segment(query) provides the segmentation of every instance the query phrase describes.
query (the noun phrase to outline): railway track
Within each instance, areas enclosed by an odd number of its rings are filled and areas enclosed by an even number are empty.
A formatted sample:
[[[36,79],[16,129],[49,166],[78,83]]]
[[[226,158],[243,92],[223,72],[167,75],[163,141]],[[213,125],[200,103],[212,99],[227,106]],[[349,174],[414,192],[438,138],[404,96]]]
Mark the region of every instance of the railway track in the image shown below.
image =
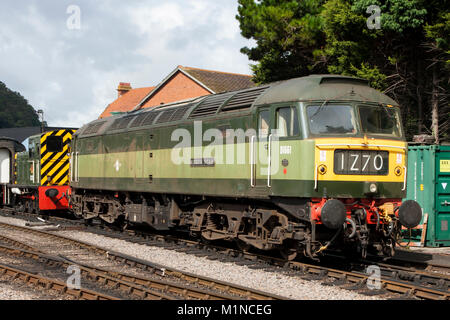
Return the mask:
[[[404,298],[417,298],[429,300],[450,300],[450,293],[447,289],[441,288],[427,287],[422,283],[418,284],[395,276],[388,276],[381,274],[380,285],[379,289],[369,289],[367,285],[370,276],[361,272],[350,272],[338,269],[329,268],[315,265],[309,265],[298,262],[291,262],[291,268],[296,269],[316,280],[324,280],[323,284],[330,285],[338,285],[348,289],[364,290],[368,294],[382,294],[386,293],[399,294]]]
[[[207,257],[248,265],[270,271],[283,272],[299,276],[305,279],[320,280],[326,285],[334,285],[353,290],[361,290],[367,294],[393,294],[398,298],[413,298],[437,300],[450,300],[449,288],[450,279],[447,275],[394,265],[393,264],[368,261],[351,262],[350,266],[347,260],[337,268],[324,265],[285,260],[270,256],[245,252],[227,247],[214,246],[200,242],[172,236],[153,234],[137,231],[121,232],[93,227],[83,227],[77,222],[68,229],[74,228],[109,237],[151,246],[157,246]],[[381,275],[380,282],[381,286],[379,290],[367,290],[367,283],[370,276],[365,273],[367,266],[376,264],[380,269]],[[56,219],[62,223],[64,221]]]
[[[263,300],[279,300],[285,298],[271,294],[187,273],[157,265],[118,253],[107,250],[82,242],[48,232],[8,224],[0,223],[1,241],[13,247],[18,254],[31,255],[34,259],[49,261],[53,264],[58,263],[67,268],[70,264],[79,266],[82,274],[118,289],[123,289],[139,297],[146,299],[175,299],[228,300],[246,299]],[[95,262],[90,264],[85,262],[88,254],[95,256]],[[58,248],[49,244],[64,244],[65,249]],[[57,257],[48,254],[48,252],[60,252]],[[18,235],[21,239],[25,237],[27,242],[17,240]],[[103,265],[100,268],[94,265]],[[30,245],[30,241],[35,243]]]
[[[424,286],[428,286],[434,288],[438,288],[444,291],[450,292],[450,278],[449,274],[450,270],[447,266],[447,268],[441,267],[440,271],[445,271],[447,274],[440,273],[433,271],[425,271],[410,267],[405,267],[400,265],[385,263],[379,263],[378,261],[377,266],[380,267],[381,272],[388,276],[402,280],[407,281],[411,281],[417,284]],[[374,263],[373,261],[367,260],[362,263],[366,266]]]
[[[120,300],[118,298],[91,290],[85,289],[73,289],[68,287],[65,283],[49,278],[30,273],[29,272],[1,264],[0,265],[0,275],[10,277],[13,279],[18,279],[25,283],[32,284],[36,287],[41,288],[48,290],[54,290],[62,294],[68,295],[73,297],[79,300]]]
[[[96,291],[83,288],[77,289],[70,287],[65,283],[52,278],[47,277],[31,272],[0,263],[0,278],[9,278],[9,280],[19,280],[24,283],[33,285],[37,288],[49,291],[55,291],[62,295],[67,295],[79,300],[120,300],[119,298],[103,293]],[[4,247],[0,247],[0,250],[3,251]]]
[[[296,261],[289,261],[271,256],[245,252],[227,247],[220,247],[195,241],[177,238],[169,236],[141,234],[138,238],[136,234],[127,234],[123,235],[109,230],[102,230],[87,228],[90,232],[123,240],[153,246],[157,246],[202,256],[210,257],[233,262],[267,270],[273,267],[273,272],[286,272],[292,275],[300,275],[303,279],[320,280],[327,285],[335,285],[352,290],[359,290],[369,295],[389,293],[402,296],[398,298],[414,298],[436,300],[450,300],[450,277],[446,275],[393,265],[366,260],[353,263],[349,266],[348,261],[341,264],[339,268],[327,267],[326,265],[307,263]],[[367,290],[367,282],[370,276],[365,272],[367,267],[375,264],[380,268],[381,276],[380,282],[381,286],[380,290]]]
[[[289,261],[272,256],[241,251],[227,247],[221,247],[190,240],[168,236],[149,234],[123,234],[106,230],[88,228],[89,231],[98,234],[136,243],[162,247],[194,254],[198,256],[211,256],[215,258],[218,254],[225,261],[232,261],[238,264],[250,265],[255,268],[259,267],[267,270],[271,266],[275,266],[274,272],[280,272],[280,268],[285,271],[290,270],[300,273],[304,279],[321,280],[328,285],[339,279],[335,284],[347,288],[364,289],[370,276],[366,273],[367,267],[374,265],[378,266],[382,277],[380,290],[365,292],[369,294],[381,294],[385,292],[404,295],[402,297],[414,297],[433,300],[450,299],[450,276],[445,274],[421,270],[411,267],[405,267],[387,263],[382,263],[369,260],[347,261],[340,257],[334,257],[333,262],[309,263],[294,261]],[[329,267],[338,264],[340,268],[334,267]],[[343,261],[337,262],[337,258]],[[450,269],[445,270],[450,273]]]

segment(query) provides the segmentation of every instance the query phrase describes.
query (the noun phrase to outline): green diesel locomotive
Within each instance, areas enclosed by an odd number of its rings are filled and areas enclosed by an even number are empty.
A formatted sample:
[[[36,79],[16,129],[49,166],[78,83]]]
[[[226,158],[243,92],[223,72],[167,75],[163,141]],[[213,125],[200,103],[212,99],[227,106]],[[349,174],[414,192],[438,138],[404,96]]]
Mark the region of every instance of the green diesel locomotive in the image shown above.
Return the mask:
[[[263,250],[277,250],[291,259],[299,252],[313,258],[328,248],[349,249],[365,256],[369,250],[380,255],[392,255],[401,225],[411,228],[419,224],[422,212],[415,201],[402,202],[406,187],[406,159],[407,151],[398,104],[387,96],[369,87],[365,80],[333,75],[311,75],[235,92],[212,95],[142,110],[91,122],[76,132],[73,138],[71,153],[71,205],[75,214],[87,220],[98,218],[112,225],[146,224],[157,230],[184,230],[209,241],[230,240],[245,248],[254,247]]]

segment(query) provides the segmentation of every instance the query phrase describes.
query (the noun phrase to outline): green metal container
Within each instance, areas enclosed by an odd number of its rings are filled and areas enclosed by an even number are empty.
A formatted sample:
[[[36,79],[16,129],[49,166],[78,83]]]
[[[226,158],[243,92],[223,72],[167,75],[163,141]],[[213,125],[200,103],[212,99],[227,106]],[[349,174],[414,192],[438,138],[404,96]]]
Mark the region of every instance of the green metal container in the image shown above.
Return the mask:
[[[423,212],[423,216],[421,224],[422,228],[418,228],[411,230],[411,241],[416,244],[421,244],[428,247],[450,246],[450,232],[449,228],[450,214],[450,146],[429,145],[431,146],[409,146],[408,151],[407,184],[407,197],[403,200],[415,200],[421,205]],[[403,232],[404,241],[408,242],[410,238],[410,233],[408,229]],[[424,221],[426,214],[428,219],[425,226]],[[422,235],[425,230],[426,234]]]

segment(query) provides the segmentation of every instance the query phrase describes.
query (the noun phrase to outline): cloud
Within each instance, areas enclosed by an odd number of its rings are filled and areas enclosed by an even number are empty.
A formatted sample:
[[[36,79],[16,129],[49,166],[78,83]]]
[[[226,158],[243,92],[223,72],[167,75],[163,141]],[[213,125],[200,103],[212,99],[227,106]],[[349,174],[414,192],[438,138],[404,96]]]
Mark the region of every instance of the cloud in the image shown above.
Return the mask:
[[[238,23],[235,18],[237,10],[237,1],[223,0],[154,0],[141,1],[101,0],[95,1],[37,0],[23,1],[3,0],[0,15],[0,80],[13,90],[18,91],[37,109],[43,109],[45,118],[49,125],[78,127],[97,118],[106,106],[117,97],[115,89],[120,81],[131,82],[133,87],[155,86],[178,65],[249,74],[250,70],[248,58],[239,52],[240,48],[249,45],[248,41],[240,36]],[[70,16],[66,10],[71,5],[79,6],[81,14],[81,27],[78,31],[68,29],[67,20]]]

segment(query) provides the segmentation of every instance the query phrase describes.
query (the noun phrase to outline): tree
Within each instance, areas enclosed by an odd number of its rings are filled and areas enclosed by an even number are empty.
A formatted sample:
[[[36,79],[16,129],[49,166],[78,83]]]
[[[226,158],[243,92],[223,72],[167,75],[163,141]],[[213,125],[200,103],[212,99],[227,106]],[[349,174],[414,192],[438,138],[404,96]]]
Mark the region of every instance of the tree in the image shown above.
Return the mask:
[[[308,74],[312,72],[321,72],[325,70],[315,66],[314,52],[324,43],[324,36],[321,31],[322,25],[322,19],[319,13],[323,10],[322,1],[311,0],[296,1],[263,0],[257,3],[252,0],[239,0],[238,17],[243,37],[256,39],[257,46],[253,48],[246,47],[241,49],[251,60],[260,62],[252,67],[255,82],[265,83]]]
[[[27,100],[22,96],[18,93],[8,89],[4,83],[0,81],[0,128],[22,127],[33,126],[39,126],[40,122],[37,114],[33,107],[29,105]]]
[[[341,0],[311,1],[239,0],[238,18],[243,37],[256,40],[256,47],[241,49],[252,60],[257,62],[252,68],[257,82],[262,83],[302,76],[312,73],[328,73],[355,76],[368,79],[372,87],[379,89],[400,103],[409,140],[414,134],[423,133],[434,134],[437,142],[441,139],[450,139],[448,114],[449,106],[447,93],[449,88],[448,76],[450,60],[449,43],[449,1],[428,0]],[[368,29],[367,22],[369,15],[366,10],[372,5],[377,5],[381,11],[381,29]]]
[[[434,24],[426,24],[425,29],[427,41],[425,45],[432,56],[431,62],[428,68],[431,68],[433,73],[433,89],[431,98],[432,118],[432,124],[431,126],[433,134],[438,140],[440,135],[445,139],[450,139],[450,104],[448,90],[450,82],[449,74],[450,70],[450,41],[449,37],[450,31],[450,12],[440,12]],[[444,120],[439,124],[438,118]]]

